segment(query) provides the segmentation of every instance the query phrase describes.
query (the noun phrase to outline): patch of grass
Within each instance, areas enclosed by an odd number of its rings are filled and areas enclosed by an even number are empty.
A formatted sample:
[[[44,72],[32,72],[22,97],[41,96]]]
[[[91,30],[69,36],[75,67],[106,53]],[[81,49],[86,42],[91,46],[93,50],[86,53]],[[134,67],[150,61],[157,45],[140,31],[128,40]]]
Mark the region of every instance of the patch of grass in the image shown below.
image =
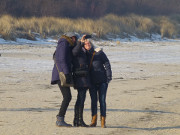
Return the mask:
[[[46,38],[48,36],[58,36],[66,32],[71,31],[75,31],[81,34],[86,33],[86,34],[97,33],[98,37],[102,37],[109,33],[114,34],[121,35],[124,37],[130,35],[134,35],[140,38],[144,38],[149,36],[154,33],[159,33],[163,37],[167,37],[171,38],[176,37],[180,34],[179,26],[180,20],[180,16],[179,15],[167,17],[160,16],[156,16],[148,17],[131,14],[127,16],[119,16],[112,14],[110,14],[96,20],[80,18],[76,19],[65,18],[47,17],[43,17],[39,18],[35,17],[27,18],[15,18],[8,15],[4,15],[0,17],[0,35],[5,39],[10,40],[14,40],[18,37],[21,38],[25,38],[35,40],[34,33],[39,33],[42,38]]]

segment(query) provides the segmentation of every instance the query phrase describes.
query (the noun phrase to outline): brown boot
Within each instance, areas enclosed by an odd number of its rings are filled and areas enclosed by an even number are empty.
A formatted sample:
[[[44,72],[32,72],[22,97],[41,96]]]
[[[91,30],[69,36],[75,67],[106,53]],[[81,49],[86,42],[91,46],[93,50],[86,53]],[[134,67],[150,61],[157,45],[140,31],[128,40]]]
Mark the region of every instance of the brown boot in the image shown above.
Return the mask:
[[[96,127],[97,123],[97,114],[93,116],[92,119],[90,126],[91,127]]]
[[[107,117],[101,116],[101,126],[102,128],[106,128],[105,122],[105,118]]]

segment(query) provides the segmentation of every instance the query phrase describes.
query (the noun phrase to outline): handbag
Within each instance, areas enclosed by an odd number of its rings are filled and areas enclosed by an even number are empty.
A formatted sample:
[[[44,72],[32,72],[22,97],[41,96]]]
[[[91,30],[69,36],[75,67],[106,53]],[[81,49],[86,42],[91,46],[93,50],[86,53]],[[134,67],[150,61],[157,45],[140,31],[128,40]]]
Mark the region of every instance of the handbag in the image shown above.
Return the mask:
[[[88,74],[88,70],[86,69],[79,69],[74,71],[74,76],[77,77],[86,77]]]
[[[67,83],[67,79],[64,73],[62,72],[57,71],[59,72],[59,76],[61,84],[61,86],[66,87],[73,87],[74,86],[72,74],[71,77],[71,82],[69,83]],[[57,63],[56,66],[57,68]]]

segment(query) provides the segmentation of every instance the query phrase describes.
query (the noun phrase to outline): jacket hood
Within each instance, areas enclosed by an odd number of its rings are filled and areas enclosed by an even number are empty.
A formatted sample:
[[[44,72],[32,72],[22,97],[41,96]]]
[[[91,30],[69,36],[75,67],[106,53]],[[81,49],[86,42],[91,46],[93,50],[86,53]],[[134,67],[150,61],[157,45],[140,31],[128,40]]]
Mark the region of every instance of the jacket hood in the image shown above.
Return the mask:
[[[70,46],[74,46],[74,44],[71,38],[64,35],[62,35],[59,40],[58,43],[67,41],[70,45]]]
[[[99,52],[102,51],[102,48],[94,48],[95,52]]]
[[[63,42],[65,42],[67,40],[63,38],[60,38],[58,41],[58,43]]]

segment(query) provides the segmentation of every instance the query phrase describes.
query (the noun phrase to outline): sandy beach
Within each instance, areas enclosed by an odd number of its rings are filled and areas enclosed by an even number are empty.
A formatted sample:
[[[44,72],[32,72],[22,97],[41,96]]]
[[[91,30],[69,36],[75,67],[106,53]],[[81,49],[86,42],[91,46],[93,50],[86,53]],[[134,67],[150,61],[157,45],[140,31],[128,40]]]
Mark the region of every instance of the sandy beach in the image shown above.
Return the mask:
[[[56,127],[55,123],[57,114],[62,100],[62,96],[57,85],[50,85],[51,75],[53,64],[52,55],[56,46],[10,45],[0,45],[0,130],[0,134],[3,135],[83,135],[180,135],[180,42],[131,42],[129,43],[121,43],[117,46],[103,46],[103,48],[111,62],[113,74],[113,79],[109,85],[107,96],[107,118],[106,122],[107,128],[103,129],[100,126],[100,122],[99,111],[98,114],[98,120],[97,127],[93,128],[79,128],[73,127],[69,128],[61,127]],[[77,92],[72,87],[72,99],[68,108],[65,119],[68,123],[72,124],[74,116],[74,106],[76,99]],[[85,100],[84,121],[89,125],[91,120],[90,99],[89,92],[87,92],[86,102]]]

